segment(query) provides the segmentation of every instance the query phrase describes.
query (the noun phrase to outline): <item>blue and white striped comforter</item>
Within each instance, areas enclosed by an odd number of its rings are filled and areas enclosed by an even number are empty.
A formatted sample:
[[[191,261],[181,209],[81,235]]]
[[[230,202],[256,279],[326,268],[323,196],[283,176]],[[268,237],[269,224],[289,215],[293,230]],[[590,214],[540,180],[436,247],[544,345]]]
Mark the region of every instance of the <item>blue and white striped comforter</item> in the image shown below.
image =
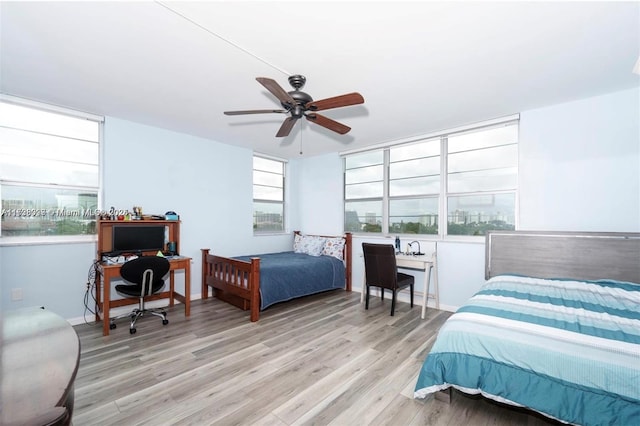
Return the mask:
[[[640,285],[616,281],[587,281],[555,280],[505,275],[492,278],[443,325],[433,346],[422,367],[413,395],[418,399],[452,386],[467,393],[477,393],[502,402],[527,407],[564,422],[587,425],[640,425]]]

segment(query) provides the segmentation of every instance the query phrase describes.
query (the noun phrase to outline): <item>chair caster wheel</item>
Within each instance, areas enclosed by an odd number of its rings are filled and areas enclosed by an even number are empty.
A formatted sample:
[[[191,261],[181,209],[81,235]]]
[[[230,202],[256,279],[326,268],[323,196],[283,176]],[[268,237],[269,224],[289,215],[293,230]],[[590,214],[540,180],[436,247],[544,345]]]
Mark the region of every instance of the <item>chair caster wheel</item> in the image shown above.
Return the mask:
[[[162,320],[162,324],[165,325],[167,325],[169,321],[167,319],[163,319],[165,320]]]
[[[129,334],[135,334],[137,330],[135,329],[137,328],[130,328],[129,332],[131,333]]]
[[[111,330],[116,329],[117,325],[114,323],[110,323],[109,327]]]

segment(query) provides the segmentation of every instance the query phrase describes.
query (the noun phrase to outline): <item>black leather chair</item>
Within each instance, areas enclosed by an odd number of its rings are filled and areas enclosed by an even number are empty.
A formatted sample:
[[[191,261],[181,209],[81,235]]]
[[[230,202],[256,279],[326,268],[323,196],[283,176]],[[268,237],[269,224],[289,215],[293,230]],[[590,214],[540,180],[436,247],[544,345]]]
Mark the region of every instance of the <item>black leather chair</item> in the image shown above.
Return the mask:
[[[411,307],[413,307],[414,301],[414,276],[398,272],[396,263],[395,250],[392,244],[382,244],[362,243],[365,266],[365,284],[366,288],[365,307],[368,310],[369,302],[370,287],[380,287],[382,299],[384,299],[384,290],[388,289],[392,291],[391,316],[394,315],[396,300],[396,293],[405,287],[410,287],[410,295]]]
[[[121,268],[120,274],[122,278],[131,284],[120,284],[115,287],[116,291],[130,298],[137,298],[139,301],[139,306],[128,315],[131,319],[129,332],[132,334],[136,333],[136,321],[146,313],[161,317],[163,326],[168,324],[167,316],[164,308],[157,308],[145,309],[145,297],[158,293],[164,288],[164,278],[169,271],[170,267],[169,261],[165,258],[160,256],[142,256],[124,263]],[[110,320],[110,328],[115,330],[116,326],[115,321],[117,317]]]

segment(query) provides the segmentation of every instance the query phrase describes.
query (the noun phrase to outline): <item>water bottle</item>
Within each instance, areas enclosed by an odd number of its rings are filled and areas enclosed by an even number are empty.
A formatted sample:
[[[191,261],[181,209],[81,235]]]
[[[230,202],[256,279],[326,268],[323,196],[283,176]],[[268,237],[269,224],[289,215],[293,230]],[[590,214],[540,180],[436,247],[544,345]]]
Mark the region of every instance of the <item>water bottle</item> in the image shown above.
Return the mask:
[[[399,236],[396,236],[395,241],[395,247],[396,253],[400,253],[401,251],[401,244]]]

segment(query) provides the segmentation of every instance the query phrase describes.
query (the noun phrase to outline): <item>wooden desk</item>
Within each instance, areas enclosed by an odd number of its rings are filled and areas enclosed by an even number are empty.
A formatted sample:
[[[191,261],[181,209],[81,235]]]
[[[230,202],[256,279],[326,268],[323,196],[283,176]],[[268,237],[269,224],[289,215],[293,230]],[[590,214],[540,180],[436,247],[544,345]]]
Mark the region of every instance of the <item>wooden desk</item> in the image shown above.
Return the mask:
[[[74,385],[80,357],[80,344],[76,332],[66,320],[51,311],[38,307],[4,311],[2,318],[2,344],[1,351],[2,365],[0,425],[66,425],[70,424],[74,406]]]
[[[109,335],[110,325],[109,310],[112,308],[139,303],[137,299],[125,299],[111,300],[111,280],[119,278],[122,265],[121,263],[109,264],[102,262],[97,265],[97,271],[95,280],[96,292],[96,321],[101,321],[100,314],[102,314],[103,328],[103,335]],[[169,307],[174,306],[175,299],[181,302],[185,305],[185,316],[190,316],[190,268],[191,258],[180,256],[169,259],[170,265],[170,269],[169,273],[170,281],[169,291],[166,291],[146,297],[145,301],[155,300],[165,298],[169,298]],[[176,270],[185,270],[185,290],[183,295],[175,291],[175,279],[174,275]]]
[[[435,309],[439,309],[438,279],[437,276],[437,256],[435,251],[431,256],[423,255],[418,256],[401,254],[396,254],[396,263],[397,267],[402,268],[424,270],[423,297],[421,314],[421,318],[424,319],[426,314],[426,309],[429,296],[431,296],[435,301]],[[434,280],[434,293],[430,295],[429,291],[431,272],[433,270]],[[365,291],[364,286],[364,279],[361,295],[361,304],[364,300]]]

